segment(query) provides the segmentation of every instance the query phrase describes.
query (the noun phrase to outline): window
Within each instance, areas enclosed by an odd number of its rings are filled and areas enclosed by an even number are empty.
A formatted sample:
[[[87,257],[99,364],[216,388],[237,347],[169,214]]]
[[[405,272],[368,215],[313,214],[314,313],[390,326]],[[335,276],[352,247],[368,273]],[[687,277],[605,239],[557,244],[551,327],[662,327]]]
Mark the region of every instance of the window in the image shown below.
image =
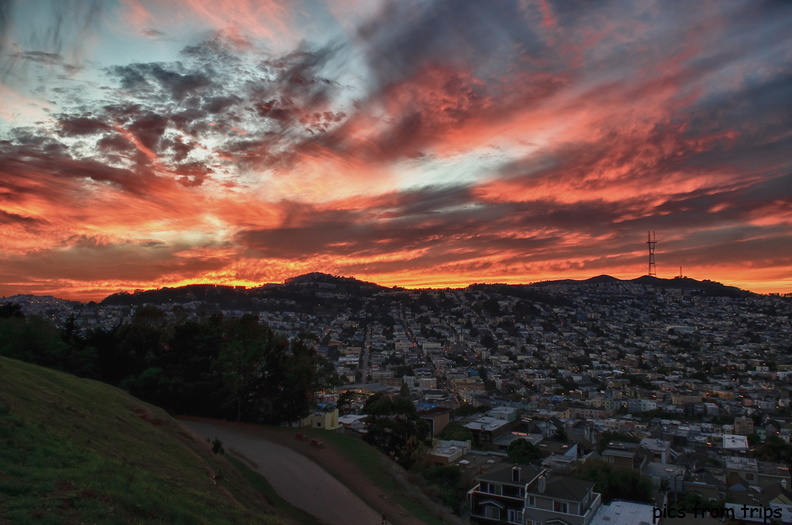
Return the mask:
[[[554,501],[553,510],[556,512],[564,513],[568,513],[568,504],[564,502]]]
[[[528,496],[527,501],[527,506],[534,507],[536,506],[536,503],[535,496]]]
[[[500,520],[500,508],[494,505],[487,505],[485,508],[485,518],[495,520]]]
[[[520,510],[509,509],[508,514],[507,521],[510,523],[522,524],[522,511]]]
[[[487,483],[482,483],[481,487],[481,491],[486,493],[498,495],[503,495],[503,486],[498,484],[491,483],[485,482]]]

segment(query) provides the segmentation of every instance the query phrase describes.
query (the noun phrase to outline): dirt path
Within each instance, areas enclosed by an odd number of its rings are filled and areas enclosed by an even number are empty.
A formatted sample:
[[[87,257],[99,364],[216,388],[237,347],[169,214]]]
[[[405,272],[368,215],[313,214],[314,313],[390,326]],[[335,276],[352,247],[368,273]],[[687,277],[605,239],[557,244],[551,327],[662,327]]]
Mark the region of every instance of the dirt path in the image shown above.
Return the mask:
[[[225,447],[234,450],[255,464],[258,472],[264,475],[282,497],[325,522],[335,525],[380,525],[382,513],[387,516],[389,525],[418,525],[423,523],[399,505],[389,500],[377,487],[370,484],[358,468],[330,445],[318,449],[294,438],[296,430],[277,429],[245,424],[197,418],[180,418],[181,422],[203,437],[218,438],[223,441]]]

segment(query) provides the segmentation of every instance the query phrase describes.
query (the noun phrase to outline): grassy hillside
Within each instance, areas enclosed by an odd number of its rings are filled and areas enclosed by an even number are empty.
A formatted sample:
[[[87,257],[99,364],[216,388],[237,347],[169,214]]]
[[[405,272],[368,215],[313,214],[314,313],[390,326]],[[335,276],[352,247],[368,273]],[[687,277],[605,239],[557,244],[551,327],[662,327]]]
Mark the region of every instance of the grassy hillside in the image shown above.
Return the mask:
[[[222,455],[213,453],[210,444],[192,434],[160,409],[144,403],[113,387],[94,381],[0,357],[0,522],[29,523],[295,523],[279,512],[262,492],[254,488],[245,476]]]

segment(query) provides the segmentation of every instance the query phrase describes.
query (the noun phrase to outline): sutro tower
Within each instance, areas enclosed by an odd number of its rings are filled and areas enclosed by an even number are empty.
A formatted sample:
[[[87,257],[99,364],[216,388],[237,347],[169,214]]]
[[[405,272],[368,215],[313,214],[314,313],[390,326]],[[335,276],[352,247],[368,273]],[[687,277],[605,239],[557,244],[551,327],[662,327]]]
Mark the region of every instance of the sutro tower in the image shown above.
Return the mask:
[[[647,243],[649,251],[648,276],[656,276],[656,268],[654,252],[655,250],[656,242],[655,231],[649,231]]]

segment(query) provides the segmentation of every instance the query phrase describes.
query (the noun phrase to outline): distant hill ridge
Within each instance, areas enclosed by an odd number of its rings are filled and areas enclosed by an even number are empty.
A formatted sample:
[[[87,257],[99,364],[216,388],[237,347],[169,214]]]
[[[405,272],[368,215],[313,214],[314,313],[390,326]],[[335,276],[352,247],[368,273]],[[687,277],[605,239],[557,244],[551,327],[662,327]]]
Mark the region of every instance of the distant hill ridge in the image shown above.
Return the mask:
[[[320,292],[366,296],[386,290],[405,290],[397,287],[390,288],[351,277],[336,276],[319,272],[313,272],[287,279],[282,283],[271,283],[256,287],[247,288],[224,285],[201,284],[170,288],[166,287],[154,290],[138,291],[134,293],[123,292],[112,294],[103,300],[102,304],[184,303],[192,301],[223,302],[231,301],[241,308],[248,307],[255,298],[295,293],[301,295]],[[703,294],[716,296],[737,297],[755,295],[751,292],[709,280],[700,281],[688,278],[663,279],[652,276],[643,276],[629,280],[623,280],[607,275],[600,275],[584,280],[565,280],[545,281],[527,284],[482,283],[470,285],[464,289],[484,290],[488,289],[506,294],[522,288],[521,296],[531,289],[538,291],[564,287],[579,287],[633,284],[669,289],[699,290]],[[432,288],[409,290],[416,292],[432,290]]]

